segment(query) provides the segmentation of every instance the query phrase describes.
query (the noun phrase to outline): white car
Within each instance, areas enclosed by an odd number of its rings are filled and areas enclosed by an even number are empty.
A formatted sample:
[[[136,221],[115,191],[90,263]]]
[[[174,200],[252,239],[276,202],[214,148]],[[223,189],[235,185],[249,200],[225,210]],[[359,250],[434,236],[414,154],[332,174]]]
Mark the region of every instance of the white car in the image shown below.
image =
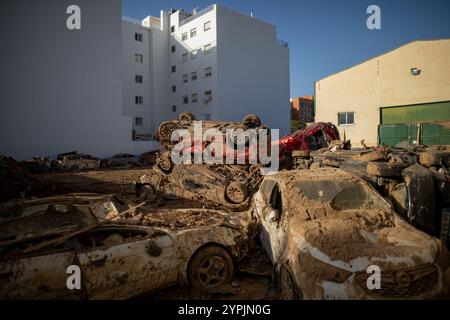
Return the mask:
[[[336,169],[321,169],[281,172],[266,176],[254,198],[254,213],[262,225],[261,238],[263,245],[277,272],[283,298],[326,299],[424,299],[448,294],[449,272],[450,257],[447,251],[440,241],[414,228],[394,212],[390,204],[385,200],[365,181],[355,176]]]
[[[139,223],[131,222],[124,219],[99,221],[99,207],[114,211],[116,207],[112,200],[99,197],[67,197],[63,196],[29,201],[22,201],[0,209],[0,299],[125,299],[165,287],[180,282],[187,282],[198,289],[209,290],[226,284],[232,279],[236,264],[245,255],[247,248],[247,219],[243,216],[227,216],[218,211],[200,210],[173,210],[150,216]],[[66,284],[70,275],[67,268],[72,265],[79,266],[81,273],[81,289],[70,290]]]

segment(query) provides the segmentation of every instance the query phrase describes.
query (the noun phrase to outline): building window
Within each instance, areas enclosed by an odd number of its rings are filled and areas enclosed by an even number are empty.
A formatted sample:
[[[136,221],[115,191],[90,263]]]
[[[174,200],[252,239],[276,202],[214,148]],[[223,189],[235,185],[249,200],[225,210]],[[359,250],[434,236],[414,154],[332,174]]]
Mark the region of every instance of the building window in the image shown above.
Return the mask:
[[[182,34],[182,41],[186,41],[188,37],[188,33],[186,32]]]
[[[176,52],[176,46],[174,45],[171,46],[171,50],[172,54],[174,52]]]
[[[204,53],[206,54],[210,53],[212,48],[212,44],[208,44],[204,46]]]
[[[183,97],[183,104],[187,104],[189,101],[189,99],[187,95],[186,95],[184,96]]]
[[[204,93],[204,102],[207,103],[212,100],[212,91],[210,90],[206,91]]]
[[[198,50],[192,50],[191,53],[191,59],[193,59],[197,58],[198,54]]]
[[[175,26],[171,26],[170,29],[171,34],[172,33],[175,32]]]
[[[141,96],[135,96],[135,104],[143,104],[143,97]]]
[[[211,29],[211,21],[208,21],[204,23],[204,31],[207,31]]]
[[[172,105],[172,112],[176,112],[176,108],[177,109],[176,105]]]
[[[211,77],[212,75],[212,67],[209,67],[205,68],[205,77]]]
[[[191,102],[194,103],[198,101],[198,97],[197,93],[193,93],[191,96]]]
[[[192,38],[196,36],[197,32],[196,33],[196,28],[194,28],[190,30],[190,37]]]
[[[172,85],[172,92],[176,92],[176,85]]]
[[[182,81],[183,83],[187,83],[188,81],[188,74],[184,74],[182,77]]]
[[[138,63],[142,63],[143,61],[143,55],[139,54],[135,54],[134,57],[135,62]]]
[[[135,33],[135,40],[141,42],[143,41],[143,35],[140,33]]]
[[[188,53],[184,53],[182,56],[182,62],[187,62],[188,60]]]
[[[191,80],[193,81],[197,80],[197,72],[192,72],[191,75]]]
[[[143,76],[141,75],[135,75],[135,82],[138,83],[142,83],[143,81]]]
[[[171,68],[171,72],[174,73],[176,72],[176,65],[172,65]]]
[[[345,112],[341,113],[338,113],[338,125],[349,125],[354,124],[354,112]]]
[[[142,126],[143,124],[143,118],[141,117],[136,117],[135,120],[135,125],[138,126]]]

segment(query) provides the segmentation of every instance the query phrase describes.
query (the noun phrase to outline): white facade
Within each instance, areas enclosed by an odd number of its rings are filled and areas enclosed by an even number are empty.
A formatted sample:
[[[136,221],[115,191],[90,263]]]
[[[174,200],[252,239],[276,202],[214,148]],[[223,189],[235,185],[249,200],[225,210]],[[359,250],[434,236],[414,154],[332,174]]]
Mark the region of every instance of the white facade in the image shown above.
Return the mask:
[[[123,115],[122,91],[121,16],[121,4],[119,0],[78,0],[74,1],[81,9],[81,30],[68,30],[66,23],[67,2],[61,1],[44,0],[23,2],[13,1],[2,7],[2,32],[0,87],[0,154],[14,157],[19,160],[34,156],[46,156],[53,157],[60,153],[74,150],[102,157],[110,156],[115,153],[124,152],[137,154],[154,149],[157,144],[150,141],[132,141],[132,118]]]
[[[289,50],[286,44],[276,39],[276,26],[218,5],[212,5],[198,12],[188,13],[182,10],[162,11],[159,18],[149,16],[140,23],[126,18],[123,22],[123,84],[124,114],[129,116],[143,118],[143,125],[134,127],[137,133],[153,133],[161,121],[174,119],[182,111],[190,111],[200,120],[240,121],[246,114],[253,113],[259,115],[262,121],[273,129],[280,129],[282,134],[289,132]],[[144,77],[144,83],[135,83],[134,76],[140,72]],[[134,63],[134,54],[143,54],[143,63]],[[135,40],[135,33],[143,33],[143,41]],[[136,104],[136,98],[140,96],[144,98],[142,104]]]
[[[54,156],[59,153],[75,150],[101,157],[123,152],[138,154],[158,148],[158,143],[151,139],[162,120],[174,120],[182,111],[190,111],[199,119],[239,121],[247,114],[254,113],[261,117],[262,122],[285,133],[289,132],[289,48],[277,40],[275,26],[214,4],[195,14],[182,11],[161,11],[160,17],[147,17],[142,22],[121,17],[120,0],[74,0],[81,9],[81,30],[68,30],[65,24],[67,3],[43,0],[38,3],[28,2],[26,11],[16,1],[4,11],[1,21],[9,30],[2,39],[2,62],[0,108],[0,154],[22,159],[34,156]],[[29,27],[35,20],[39,28]]]

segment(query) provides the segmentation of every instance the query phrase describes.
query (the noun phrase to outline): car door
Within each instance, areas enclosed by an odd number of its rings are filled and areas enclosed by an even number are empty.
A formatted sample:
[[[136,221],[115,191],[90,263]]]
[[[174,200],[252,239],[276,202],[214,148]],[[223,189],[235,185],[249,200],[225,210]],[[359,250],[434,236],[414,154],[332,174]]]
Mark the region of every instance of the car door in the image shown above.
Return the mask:
[[[159,230],[131,228],[124,226],[116,227],[101,227],[78,237],[79,249],[78,258],[82,269],[86,291],[89,299],[124,299],[153,290],[177,281],[177,261],[171,237],[166,233]]]
[[[258,200],[262,202],[258,207],[260,212],[260,218],[262,226],[263,226],[260,237],[265,250],[272,262],[277,262],[281,252],[284,251],[283,245],[284,245],[285,232],[280,228],[283,215],[283,208],[281,191],[278,184],[275,180],[269,179],[264,181],[263,185],[261,187],[261,196]]]
[[[5,248],[1,251],[0,266],[0,299],[45,299],[82,298],[84,293],[80,290],[70,290],[67,286],[67,279],[71,275],[67,273],[67,268],[75,263],[76,259],[76,252],[64,242],[42,249],[36,253],[32,253],[22,254],[23,250],[37,244],[42,240],[28,240]]]

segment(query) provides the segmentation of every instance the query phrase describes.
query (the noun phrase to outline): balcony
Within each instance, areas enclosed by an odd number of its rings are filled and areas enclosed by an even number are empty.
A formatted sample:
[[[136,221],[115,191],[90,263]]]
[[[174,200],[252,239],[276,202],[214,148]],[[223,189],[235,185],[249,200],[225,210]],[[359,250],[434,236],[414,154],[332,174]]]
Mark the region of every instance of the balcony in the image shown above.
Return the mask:
[[[277,44],[282,47],[288,48],[288,42],[278,39],[277,40]]]

